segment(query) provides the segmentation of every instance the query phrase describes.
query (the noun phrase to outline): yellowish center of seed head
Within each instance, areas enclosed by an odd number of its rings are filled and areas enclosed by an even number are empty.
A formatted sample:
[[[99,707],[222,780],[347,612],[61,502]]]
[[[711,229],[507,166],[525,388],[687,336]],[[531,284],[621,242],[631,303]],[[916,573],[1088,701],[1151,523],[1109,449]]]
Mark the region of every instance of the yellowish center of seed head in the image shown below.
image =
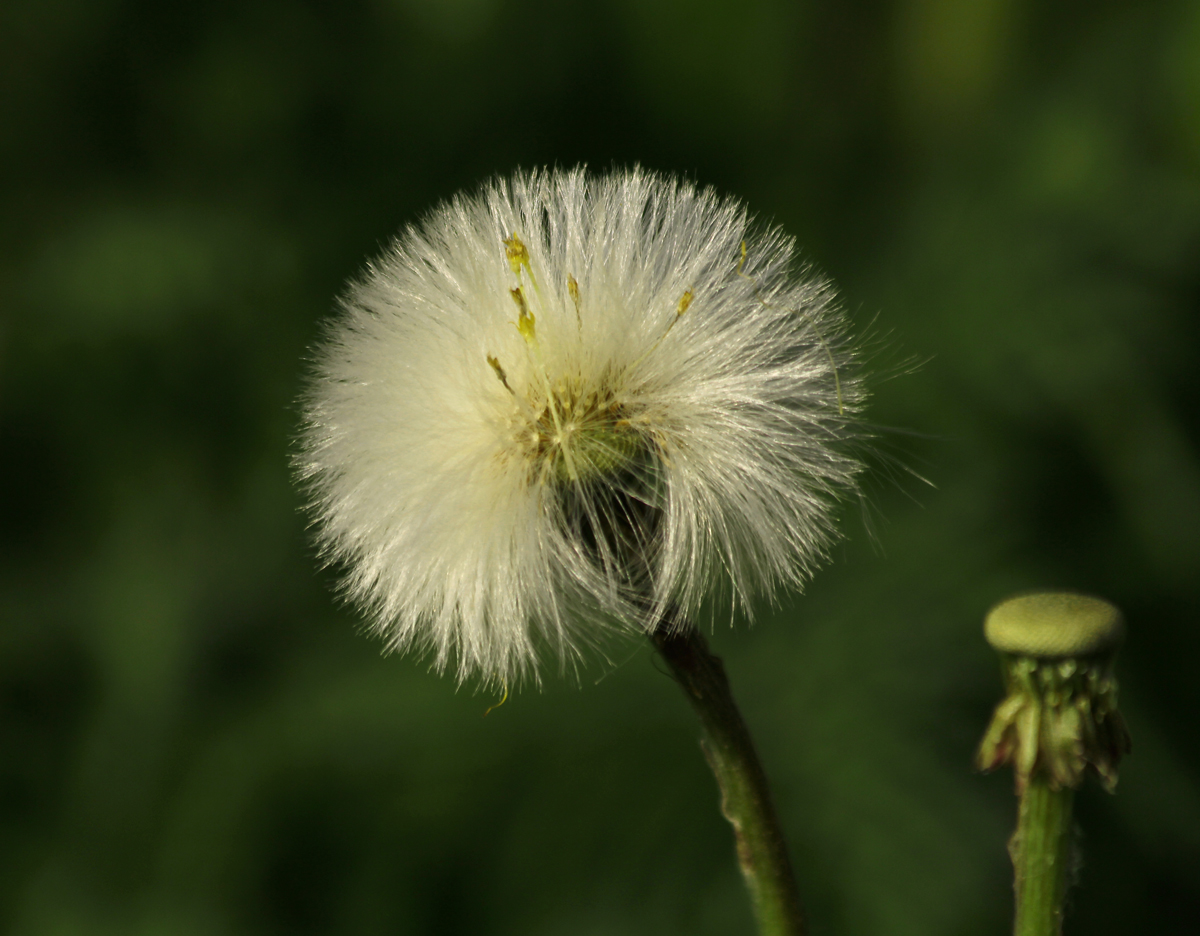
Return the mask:
[[[574,382],[560,381],[554,388],[549,399],[537,393],[514,417],[512,428],[514,442],[529,466],[531,483],[556,483],[581,482],[619,472],[646,450],[646,439],[626,416],[627,410],[606,386],[585,391]]]
[[[561,453],[552,453],[555,481],[582,480],[617,473],[632,461],[643,447],[643,440],[624,414],[624,408],[604,390],[583,395],[563,394],[556,400],[564,419],[563,435],[559,446]],[[571,479],[567,464],[574,465],[575,477]],[[565,457],[568,450],[571,458]]]

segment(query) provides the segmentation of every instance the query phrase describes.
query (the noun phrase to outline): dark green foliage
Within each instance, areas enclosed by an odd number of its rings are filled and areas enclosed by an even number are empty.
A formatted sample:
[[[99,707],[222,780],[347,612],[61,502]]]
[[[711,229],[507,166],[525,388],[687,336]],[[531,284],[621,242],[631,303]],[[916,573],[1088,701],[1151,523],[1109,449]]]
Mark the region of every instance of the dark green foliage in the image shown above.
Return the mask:
[[[315,563],[287,466],[304,354],[340,286],[399,227],[460,188],[517,166],[639,163],[717,185],[797,235],[808,258],[832,278],[877,351],[873,420],[886,425],[867,510],[875,542],[848,508],[846,544],[805,595],[733,633],[717,608],[714,638],[762,751],[817,934],[1003,934],[1009,925],[1010,872],[1003,846],[1016,810],[1008,779],[972,775],[970,758],[1003,687],[979,626],[991,603],[1020,588],[1065,587],[1106,595],[1126,612],[1130,635],[1120,660],[1123,708],[1136,744],[1114,798],[1086,785],[1076,799],[1085,853],[1067,932],[1191,934],[1200,915],[1200,627],[1200,13],[1194,2],[749,2],[425,0],[163,3],[108,0],[5,0],[0,22],[0,931],[25,934],[698,934],[749,931],[750,913],[686,702],[640,647],[614,648],[614,666],[511,698],[500,708],[407,659],[382,658]]]

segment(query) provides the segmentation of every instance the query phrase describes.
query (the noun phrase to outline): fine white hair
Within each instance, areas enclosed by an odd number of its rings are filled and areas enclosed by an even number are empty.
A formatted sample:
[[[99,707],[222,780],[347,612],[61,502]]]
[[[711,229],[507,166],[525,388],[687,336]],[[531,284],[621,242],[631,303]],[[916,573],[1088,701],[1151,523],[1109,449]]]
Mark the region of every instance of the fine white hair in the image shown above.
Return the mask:
[[[852,491],[861,465],[852,452],[863,391],[832,287],[795,265],[793,242],[775,227],[754,227],[743,205],[682,180],[637,169],[598,175],[580,169],[519,172],[442,204],[404,232],[349,287],[314,353],[297,461],[323,557],[344,569],[343,587],[391,649],[427,651],[437,667],[507,686],[533,676],[548,658],[570,666],[607,631],[688,627],[715,588],[747,614],[755,596],[804,585],[835,535],[832,511],[839,496]]]

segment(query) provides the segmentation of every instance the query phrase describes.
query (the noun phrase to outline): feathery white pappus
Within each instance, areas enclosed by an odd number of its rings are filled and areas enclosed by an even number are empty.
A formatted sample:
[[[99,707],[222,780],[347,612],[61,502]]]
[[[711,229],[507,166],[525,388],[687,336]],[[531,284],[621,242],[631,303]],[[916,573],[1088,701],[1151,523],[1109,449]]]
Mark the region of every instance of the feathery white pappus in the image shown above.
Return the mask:
[[[431,651],[436,666],[508,686],[534,675],[547,656],[572,664],[607,630],[686,626],[715,587],[748,613],[754,596],[805,583],[835,534],[831,512],[839,495],[852,491],[860,465],[851,450],[864,393],[830,284],[795,273],[792,241],[773,227],[750,233],[746,208],[686,182],[636,169],[597,176],[581,169],[522,172],[440,205],[418,225],[410,227],[350,285],[316,350],[297,460],[323,556],[345,568],[344,587],[391,649]]]

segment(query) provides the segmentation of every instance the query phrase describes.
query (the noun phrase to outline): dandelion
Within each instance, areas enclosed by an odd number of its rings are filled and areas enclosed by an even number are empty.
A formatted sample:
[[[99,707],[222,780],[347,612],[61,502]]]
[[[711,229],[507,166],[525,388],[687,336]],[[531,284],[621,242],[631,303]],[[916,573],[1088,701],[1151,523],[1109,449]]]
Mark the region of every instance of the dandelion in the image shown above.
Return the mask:
[[[430,651],[437,667],[510,687],[550,656],[574,665],[612,629],[648,634],[696,710],[762,934],[796,936],[804,932],[799,897],[767,782],[721,665],[691,621],[723,586],[733,611],[751,612],[754,598],[804,583],[834,537],[833,508],[861,470],[850,449],[863,392],[830,286],[794,270],[792,242],[774,227],[753,232],[743,206],[685,182],[636,170],[594,177],[581,169],[518,174],[436,208],[421,225],[408,228],[348,291],[316,354],[298,460],[324,556],[345,568],[344,586],[392,649]]]
[[[548,657],[573,665],[611,629],[649,633],[687,628],[709,596],[723,592],[733,609],[750,613],[755,597],[804,584],[835,535],[832,509],[861,468],[848,446],[863,395],[830,285],[795,269],[793,243],[774,227],[753,232],[744,206],[679,180],[636,169],[599,176],[578,170],[521,173],[445,203],[405,232],[349,287],[315,354],[315,370],[305,398],[299,474],[308,489],[322,555],[344,568],[344,587],[391,649],[431,652],[436,666],[508,686],[534,675]]]

